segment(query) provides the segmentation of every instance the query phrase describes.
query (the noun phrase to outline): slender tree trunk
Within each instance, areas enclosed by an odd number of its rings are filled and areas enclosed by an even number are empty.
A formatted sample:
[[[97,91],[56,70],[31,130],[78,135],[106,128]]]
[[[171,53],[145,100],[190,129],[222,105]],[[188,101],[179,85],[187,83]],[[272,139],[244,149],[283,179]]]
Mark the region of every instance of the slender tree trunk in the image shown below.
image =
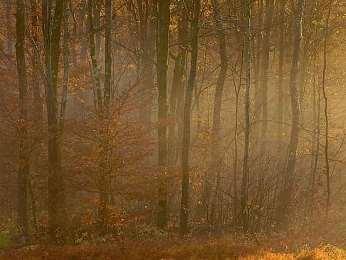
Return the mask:
[[[285,11],[286,1],[281,1],[280,6],[280,26],[279,51],[279,56],[278,79],[278,127],[277,134],[278,140],[280,143],[279,147],[280,151],[282,149],[282,145],[281,145],[283,134],[284,112],[285,105],[284,102],[284,74],[285,52],[285,34],[286,30],[285,21],[286,21],[285,16]]]
[[[140,66],[139,70],[140,75],[140,79],[142,82],[142,96],[140,114],[139,112],[140,119],[149,130],[151,124],[151,120],[153,101],[154,78],[153,76],[154,62],[153,62],[155,42],[154,39],[154,26],[152,21],[154,12],[154,4],[150,1],[145,1],[137,0],[138,13],[139,19],[139,43],[141,52],[140,55]]]
[[[299,76],[299,96],[300,116],[300,123],[304,128],[305,116],[305,98],[306,92],[305,87],[308,62],[309,57],[307,56],[309,51],[305,49],[307,48],[302,46],[306,45],[302,42],[300,65]]]
[[[167,204],[167,133],[167,126],[165,121],[167,118],[167,72],[168,42],[168,38],[170,18],[170,0],[157,0],[158,8],[158,24],[157,47],[157,77],[159,93],[158,98],[158,118],[159,122],[158,135],[159,145],[158,150],[158,163],[160,170],[160,180],[158,194],[159,198],[158,205],[158,226],[161,228],[166,228],[168,219]]]
[[[89,45],[89,49],[91,61],[92,71],[92,77],[94,82],[93,86],[94,98],[94,103],[96,112],[98,115],[99,118],[103,112],[103,100],[102,95],[100,75],[99,60],[99,52],[97,47],[95,43],[95,26],[94,11],[95,7],[93,2],[92,0],[88,0],[87,6],[88,12],[88,27]]]
[[[105,9],[104,24],[105,33],[104,60],[104,75],[103,90],[101,87],[100,69],[101,49],[101,33],[94,30],[99,30],[100,22],[101,3],[88,0],[88,19],[89,41],[89,47],[92,69],[92,75],[94,83],[94,101],[98,122],[98,133],[100,137],[98,145],[99,146],[98,163],[98,188],[99,194],[98,217],[98,222],[101,234],[105,234],[108,230],[109,208],[111,201],[112,194],[111,189],[111,143],[109,133],[111,111],[112,77],[112,59],[113,55],[112,50],[113,39],[112,34],[112,22],[113,18],[112,9],[112,0],[105,0],[104,5]]]
[[[329,129],[328,106],[328,99],[326,87],[327,60],[327,43],[328,37],[329,23],[333,1],[334,0],[330,0],[329,3],[329,7],[325,25],[324,39],[323,50],[323,63],[322,86],[322,90],[324,102],[324,107],[325,129],[325,139],[324,154],[325,164],[326,186],[327,190],[326,205],[326,217],[328,218],[329,211],[330,205],[330,177],[329,154]]]
[[[28,191],[27,193],[30,162],[28,144],[28,116],[27,118],[28,93],[26,69],[25,51],[25,31],[26,27],[25,16],[25,4],[24,0],[16,0],[16,54],[18,78],[19,100],[19,120],[18,124],[19,144],[19,162],[18,177],[17,181],[18,185],[18,200],[17,209],[18,225],[19,231],[25,242],[28,235]]]
[[[261,147],[262,155],[265,155],[267,138],[268,124],[268,90],[269,72],[270,50],[271,31],[273,15],[274,5],[274,0],[266,0],[266,7],[265,24],[263,44],[262,72],[261,79],[261,90],[262,98],[261,96],[262,114],[262,120],[261,139],[262,137],[261,143]]]
[[[32,217],[33,227],[35,232],[38,232],[37,212],[37,204],[36,197],[33,190],[34,185],[33,184],[32,178],[28,180],[28,194],[30,198],[31,206]]]
[[[212,0],[213,14],[219,48],[220,65],[220,69],[216,85],[214,97],[213,122],[212,134],[211,155],[211,163],[209,167],[210,175],[215,171],[217,179],[216,182],[217,183],[213,200],[212,210],[213,214],[211,214],[211,223],[215,222],[214,221],[214,216],[216,207],[215,203],[218,196],[220,180],[220,171],[222,152],[220,149],[220,143],[221,113],[223,92],[226,75],[228,66],[226,46],[226,39],[222,25],[221,20],[220,8],[219,5],[218,0]],[[206,182],[206,186],[209,186],[209,181],[207,178]]]
[[[112,0],[105,0],[105,70],[104,91],[104,99],[105,117],[108,119],[110,111],[109,112],[110,106],[111,91],[112,67]]]
[[[245,28],[244,39],[244,62],[245,78],[245,82],[244,111],[245,118],[244,119],[245,124],[244,135],[244,145],[243,168],[243,172],[241,190],[241,209],[242,223],[244,231],[247,231],[248,227],[248,215],[247,211],[248,197],[248,190],[249,168],[248,162],[249,158],[250,134],[250,98],[251,76],[251,0],[246,0],[243,4],[244,24]]]
[[[238,149],[238,138],[239,110],[240,92],[242,85],[243,72],[244,58],[244,50],[242,50],[241,63],[241,65],[239,73],[239,83],[238,87],[234,82],[235,102],[235,120],[234,141],[234,157],[233,178],[233,184],[232,182],[233,188],[233,224],[236,225],[238,220],[238,207],[239,203],[238,198]]]
[[[186,14],[184,6],[182,2],[180,2],[178,7],[179,9],[178,32],[178,39],[179,47],[178,54],[175,61],[172,84],[170,98],[170,117],[173,121],[170,125],[168,132],[169,165],[172,167],[176,164],[178,156],[176,155],[179,153],[181,144],[180,143],[179,128],[181,128],[182,115],[181,111],[182,103],[184,96],[184,78],[186,61],[187,51],[187,23]]]
[[[39,13],[37,0],[30,0],[31,14],[31,35],[32,39],[31,43],[33,52],[32,57],[32,80],[31,87],[32,85],[33,105],[32,103],[33,111],[32,111],[33,129],[34,131],[33,138],[38,138],[41,133],[43,114],[43,101],[41,95],[41,85],[40,62],[39,37]],[[28,191],[30,196],[31,204],[31,209],[34,229],[37,231],[37,202],[35,192],[35,185],[34,177],[31,173],[28,182]],[[38,157],[41,149],[39,145],[38,147],[31,147],[32,151],[32,158]],[[31,168],[34,170],[36,166],[34,159],[31,163]]]
[[[262,69],[263,69],[261,65],[263,57],[263,46],[264,14],[264,0],[258,0],[258,7],[257,28],[256,47],[256,51],[255,55],[256,59],[254,65],[254,89],[255,95],[254,99],[255,115],[255,121],[260,120],[262,114],[263,108],[261,101],[261,81],[260,77],[262,74]],[[256,121],[255,126],[254,137],[257,143],[260,135],[259,127],[259,125]]]
[[[43,21],[43,27],[45,51],[46,81],[46,94],[48,126],[48,221],[50,238],[53,243],[57,243],[63,238],[66,219],[65,209],[64,179],[61,167],[61,161],[60,132],[58,118],[59,118],[58,111],[57,91],[59,64],[61,25],[64,14],[65,0],[60,0],[55,2],[55,7],[53,12],[53,0],[45,0],[42,5]]]
[[[290,140],[288,151],[287,166],[284,178],[283,189],[281,190],[279,208],[278,206],[278,211],[280,218],[280,223],[283,228],[287,228],[288,226],[289,210],[291,202],[295,177],[296,154],[298,146],[299,136],[299,118],[300,114],[299,107],[298,80],[301,45],[303,20],[304,0],[298,0],[297,10],[297,14],[294,18],[294,32],[293,53],[290,77],[290,81],[289,88],[290,92],[292,116]]]
[[[110,178],[111,170],[110,151],[109,129],[111,93],[112,65],[112,0],[105,0],[105,67],[104,65],[105,73],[103,97],[103,108],[101,122],[101,135],[102,141],[100,158],[101,156],[100,183],[100,204],[99,213],[101,228],[101,232],[107,232],[108,228],[107,222],[109,218],[109,214],[108,210],[111,203],[111,176]]]
[[[199,22],[200,10],[200,0],[193,0],[192,11],[193,15],[191,23],[191,59],[190,72],[189,76],[188,83],[185,93],[184,114],[183,138],[182,143],[182,193],[181,197],[180,220],[180,230],[181,234],[186,234],[188,231],[189,205],[189,161],[190,139],[191,115],[191,107],[194,88],[195,88],[197,71],[198,45]]]
[[[101,11],[102,5],[104,1],[96,0],[98,1],[93,1],[92,5],[93,21],[93,25],[95,45],[95,55],[98,62],[101,63],[101,45],[102,39],[101,41],[102,36],[101,23]]]
[[[11,56],[13,55],[13,40],[12,36],[11,27],[10,26],[7,26],[6,35],[6,45],[7,50],[6,50],[8,55]],[[7,24],[9,25],[12,23],[11,19],[12,3],[11,5],[12,0],[6,0],[6,20]]]
[[[69,80],[70,58],[70,49],[69,51],[70,46],[69,42],[70,40],[69,23],[70,11],[68,5],[65,9],[64,15],[63,32],[63,42],[62,46],[63,50],[63,75],[62,90],[62,94],[60,108],[59,124],[60,130],[60,134],[62,135],[64,128],[65,115],[66,111],[67,102],[68,86]]]
[[[41,95],[39,69],[40,54],[39,47],[39,32],[38,9],[38,5],[37,0],[30,0],[31,6],[31,14],[32,36],[32,46],[33,50],[32,69],[32,80],[33,102],[33,110],[34,108],[33,114],[35,127],[38,127],[39,122],[42,121],[43,113],[43,103]]]
[[[313,155],[312,168],[310,186],[310,198],[309,213],[311,218],[313,217],[315,200],[315,192],[316,178],[318,166],[319,157],[320,149],[320,121],[321,99],[321,93],[320,89],[317,85],[316,80],[316,72],[314,72],[313,87],[313,113],[314,123],[313,146]]]

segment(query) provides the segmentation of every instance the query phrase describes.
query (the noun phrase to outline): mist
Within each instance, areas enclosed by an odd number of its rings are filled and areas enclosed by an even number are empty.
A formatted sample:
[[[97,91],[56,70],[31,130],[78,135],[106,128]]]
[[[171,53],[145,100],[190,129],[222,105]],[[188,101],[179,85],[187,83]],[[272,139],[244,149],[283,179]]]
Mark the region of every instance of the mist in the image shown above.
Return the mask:
[[[295,1],[257,0],[253,1],[199,0],[69,0],[3,0],[0,7],[0,259],[37,259],[46,255],[51,259],[171,259],[228,259],[346,259],[345,125],[346,5],[341,0]]]

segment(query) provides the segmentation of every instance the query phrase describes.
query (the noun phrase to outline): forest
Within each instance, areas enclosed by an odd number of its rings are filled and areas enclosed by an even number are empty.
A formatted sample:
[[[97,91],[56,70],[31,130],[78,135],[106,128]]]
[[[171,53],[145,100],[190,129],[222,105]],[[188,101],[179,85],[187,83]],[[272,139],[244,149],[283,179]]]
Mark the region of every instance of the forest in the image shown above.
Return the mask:
[[[340,0],[0,0],[0,259],[346,259],[346,1]]]

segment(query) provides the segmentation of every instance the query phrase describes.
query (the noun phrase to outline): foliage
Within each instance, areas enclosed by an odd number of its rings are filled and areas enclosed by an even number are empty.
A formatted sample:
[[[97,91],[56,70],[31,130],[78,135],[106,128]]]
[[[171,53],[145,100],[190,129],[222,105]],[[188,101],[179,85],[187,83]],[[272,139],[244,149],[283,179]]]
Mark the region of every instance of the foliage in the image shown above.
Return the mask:
[[[0,233],[0,249],[4,249],[8,247],[10,244],[10,236],[8,232],[4,231],[3,231],[1,232]]]
[[[194,1],[171,0],[167,10],[171,16],[168,26],[167,62],[159,57],[158,64],[156,45],[161,40],[157,37],[156,1],[116,0],[110,1],[76,0],[65,1],[65,14],[60,44],[62,48],[57,77],[56,101],[45,103],[47,92],[47,74],[42,63],[47,62],[43,37],[45,26],[44,1],[4,1],[0,2],[0,32],[0,220],[9,219],[10,224],[0,223],[0,249],[4,247],[4,257],[29,259],[46,255],[53,259],[93,257],[97,259],[225,258],[240,257],[247,259],[301,259],[346,258],[341,248],[346,246],[346,196],[344,166],[346,159],[345,144],[345,46],[345,6],[341,0],[305,1],[304,17],[301,25],[303,40],[301,45],[300,68],[294,75],[297,81],[299,105],[299,143],[294,153],[295,169],[286,179],[287,153],[289,147],[292,113],[289,90],[293,35],[301,36],[292,25],[297,16],[297,3],[303,0],[285,1],[262,0],[248,1],[201,0],[200,19],[198,41],[197,75],[191,105],[191,135],[187,153],[182,152],[185,92],[188,82],[191,54],[191,35]],[[16,85],[20,80],[17,71],[18,58],[16,54],[16,5],[20,2],[25,3],[25,59],[27,88],[25,99]],[[67,210],[58,220],[62,221],[58,242],[66,245],[59,247],[48,246],[52,213]],[[29,234],[27,244],[34,244],[15,251],[7,248],[22,245],[17,226],[20,212],[25,212]],[[181,193],[186,194],[189,230],[187,237],[180,237],[177,230],[182,212]],[[49,177],[61,176],[61,205],[52,210],[55,192],[49,195]],[[48,161],[50,149],[48,132],[56,129],[57,162],[54,175]],[[156,227],[158,211],[166,198],[168,203],[167,211],[168,221],[167,228]],[[59,128],[47,127],[52,120],[45,115],[51,104],[59,113]],[[104,84],[107,75],[111,77],[110,103],[106,112],[100,108],[105,101]],[[164,92],[159,95],[157,74],[162,68],[168,71]],[[28,158],[30,164],[28,178],[20,184],[18,171],[27,162],[21,154]],[[187,156],[185,188],[182,193],[182,155]],[[167,128],[167,139],[159,148],[157,130]],[[244,81],[249,84],[249,110],[244,107],[246,94]],[[106,34],[113,48],[111,55],[105,54],[106,44]],[[244,33],[244,13],[248,16],[249,33]],[[113,63],[106,74],[105,61],[112,56]],[[288,202],[282,203],[289,187],[293,190]],[[47,7],[55,9],[59,0],[51,0]],[[159,103],[168,115],[159,117]],[[106,16],[112,10],[114,20],[107,23]],[[270,16],[270,2],[274,4],[272,22]],[[321,85],[327,97],[322,101]],[[165,159],[158,163],[160,151]],[[249,150],[248,158],[244,159],[245,150]],[[324,71],[324,55],[328,62]],[[67,98],[65,111],[63,97]],[[328,111],[322,111],[328,102]],[[17,210],[20,203],[24,211]],[[19,114],[28,116],[25,121]],[[105,3],[114,5],[107,9]],[[95,57],[90,57],[94,47]],[[166,100],[158,101],[158,95]],[[325,126],[329,119],[329,131]],[[224,81],[224,89],[219,86]]]
[[[115,242],[95,245],[87,244],[71,247],[70,246],[58,247],[31,246],[17,250],[10,250],[0,253],[0,259],[36,259],[44,256],[48,259],[66,259],[70,258],[79,259],[85,259],[91,257],[99,259],[196,259],[224,259],[233,258],[245,260],[253,260],[257,259],[270,260],[291,260],[295,259],[304,260],[324,260],[328,259],[339,260],[345,259],[346,255],[346,250],[329,245],[322,246],[312,249],[302,247],[294,251],[286,248],[283,252],[269,248],[261,248],[248,241],[227,238],[209,239],[180,239],[176,239],[166,240],[162,242],[154,240],[149,240],[145,242],[129,242],[123,243]],[[275,247],[275,243],[271,245]]]

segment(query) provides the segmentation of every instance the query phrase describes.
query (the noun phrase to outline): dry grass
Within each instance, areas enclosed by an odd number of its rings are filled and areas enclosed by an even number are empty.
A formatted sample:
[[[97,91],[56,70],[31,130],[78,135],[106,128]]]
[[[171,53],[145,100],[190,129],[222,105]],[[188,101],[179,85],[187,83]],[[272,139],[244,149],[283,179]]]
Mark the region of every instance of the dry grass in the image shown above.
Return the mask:
[[[0,254],[0,259],[14,259],[37,260],[41,259],[54,260],[60,260],[67,259],[76,260],[93,259],[97,260],[116,259],[132,259],[136,260],[147,259],[189,259],[193,260],[202,259],[234,259],[253,260],[257,259],[270,260],[289,260],[293,259],[304,260],[322,260],[327,259],[346,260],[346,251],[332,246],[322,246],[315,249],[302,249],[295,252],[275,252],[268,248],[261,248],[245,241],[236,243],[233,239],[222,238],[224,239],[184,240],[162,241],[158,242],[126,243],[126,245],[119,246],[119,244],[88,245],[56,247],[34,246],[17,249],[7,250]]]

